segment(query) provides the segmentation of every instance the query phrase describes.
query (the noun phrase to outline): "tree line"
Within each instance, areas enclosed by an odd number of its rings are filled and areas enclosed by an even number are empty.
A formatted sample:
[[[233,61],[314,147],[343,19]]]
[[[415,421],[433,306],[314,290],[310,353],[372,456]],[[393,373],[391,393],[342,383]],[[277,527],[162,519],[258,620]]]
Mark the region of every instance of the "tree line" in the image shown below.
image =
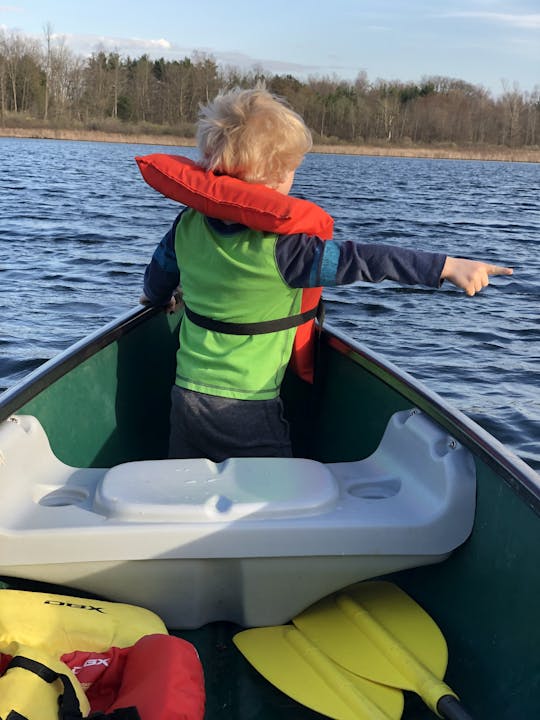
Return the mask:
[[[46,27],[42,41],[0,30],[0,126],[37,123],[52,127],[97,129],[128,133],[130,129],[192,137],[199,106],[214,97],[220,89],[235,86],[250,87],[257,81],[264,81],[269,90],[285,98],[303,117],[313,132],[316,142],[360,144],[386,143],[399,145],[428,144],[486,145],[520,148],[540,146],[540,86],[531,92],[522,92],[517,84],[503,84],[500,96],[495,97],[486,89],[458,79],[427,75],[420,83],[382,80],[370,81],[364,71],[359,72],[354,82],[335,77],[312,77],[303,81],[289,74],[271,74],[257,68],[245,72],[232,67],[222,67],[209,55],[198,53],[177,60],[153,59],[145,54],[138,58],[122,57],[116,52],[95,51],[89,58],[76,55]]]

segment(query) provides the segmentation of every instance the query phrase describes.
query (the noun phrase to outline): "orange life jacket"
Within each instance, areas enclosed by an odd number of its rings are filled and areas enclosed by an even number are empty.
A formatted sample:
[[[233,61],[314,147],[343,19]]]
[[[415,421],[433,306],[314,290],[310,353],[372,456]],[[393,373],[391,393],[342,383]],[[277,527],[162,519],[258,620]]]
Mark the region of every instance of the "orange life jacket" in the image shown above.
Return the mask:
[[[246,182],[226,175],[219,175],[203,169],[192,160],[182,156],[157,153],[135,158],[142,175],[149,185],[165,196],[188,206],[210,217],[240,223],[256,230],[281,234],[306,233],[327,240],[333,236],[333,218],[316,204],[280,193],[264,185]],[[290,365],[299,377],[313,383],[313,371],[315,328],[313,319],[297,327]],[[321,299],[322,287],[303,289],[301,313],[307,312],[317,307]]]

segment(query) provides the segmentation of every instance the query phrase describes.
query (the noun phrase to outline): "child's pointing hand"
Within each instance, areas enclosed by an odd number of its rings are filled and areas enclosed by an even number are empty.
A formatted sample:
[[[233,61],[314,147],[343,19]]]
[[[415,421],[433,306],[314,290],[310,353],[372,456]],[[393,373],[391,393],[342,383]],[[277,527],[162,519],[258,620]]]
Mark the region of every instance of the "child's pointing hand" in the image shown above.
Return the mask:
[[[514,271],[510,268],[467,259],[448,256],[443,267],[441,275],[441,280],[447,279],[455,285],[463,289],[468,296],[473,296],[489,284],[489,275],[512,275]]]

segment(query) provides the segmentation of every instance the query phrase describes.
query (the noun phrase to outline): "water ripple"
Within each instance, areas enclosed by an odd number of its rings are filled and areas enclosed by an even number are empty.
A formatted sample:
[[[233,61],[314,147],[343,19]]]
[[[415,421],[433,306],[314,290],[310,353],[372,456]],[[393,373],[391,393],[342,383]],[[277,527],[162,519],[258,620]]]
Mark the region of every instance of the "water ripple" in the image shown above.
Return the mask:
[[[511,447],[535,468],[540,468],[540,212],[538,202],[538,165],[325,155],[309,155],[297,173],[294,193],[323,205],[336,219],[336,238],[393,244],[477,258],[515,267],[513,278],[496,278],[480,296],[469,298],[446,282],[440,290],[401,287],[393,282],[326,289],[327,317],[351,337],[371,347],[423,381]],[[145,264],[179,210],[179,205],[160,196],[142,181],[133,157],[153,152],[172,152],[166,147],[0,138],[0,196],[0,278],[3,306],[0,318],[0,389],[9,386],[47,359],[136,304],[139,296]],[[178,152],[194,158],[194,149],[180,148]]]

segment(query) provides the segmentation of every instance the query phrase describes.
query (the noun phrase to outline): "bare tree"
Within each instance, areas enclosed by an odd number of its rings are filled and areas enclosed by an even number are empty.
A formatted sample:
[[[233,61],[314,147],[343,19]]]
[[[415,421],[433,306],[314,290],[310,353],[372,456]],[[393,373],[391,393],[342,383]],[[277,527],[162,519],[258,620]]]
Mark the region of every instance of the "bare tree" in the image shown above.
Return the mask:
[[[44,32],[46,47],[45,53],[44,72],[45,79],[44,80],[44,108],[43,117],[45,121],[48,119],[49,97],[51,66],[51,49],[52,27],[51,23],[49,21],[44,28]]]
[[[9,113],[30,115],[45,122],[147,122],[187,134],[193,133],[199,105],[208,102],[223,87],[247,87],[262,79],[271,91],[286,99],[304,118],[318,139],[322,141],[408,143],[505,144],[513,147],[538,145],[540,141],[540,89],[524,94],[517,84],[503,83],[503,94],[495,99],[486,89],[455,78],[428,75],[418,83],[382,80],[371,83],[365,71],[360,71],[352,83],[335,76],[311,77],[305,82],[291,75],[268,75],[260,65],[243,72],[239,68],[219,67],[212,56],[197,51],[190,57],[155,60],[146,55],[136,58],[128,58],[100,49],[87,59],[73,54],[47,23],[41,44],[17,34],[8,34],[0,29],[0,119],[4,122]]]
[[[4,30],[0,27],[0,118],[3,123],[7,108],[7,86],[8,78],[6,57],[7,39]]]
[[[524,110],[524,104],[518,83],[514,83],[511,89],[507,82],[503,80],[503,86],[504,92],[501,101],[503,109],[503,137],[501,138],[502,144],[507,144],[513,147],[520,144],[521,126],[521,117]]]

